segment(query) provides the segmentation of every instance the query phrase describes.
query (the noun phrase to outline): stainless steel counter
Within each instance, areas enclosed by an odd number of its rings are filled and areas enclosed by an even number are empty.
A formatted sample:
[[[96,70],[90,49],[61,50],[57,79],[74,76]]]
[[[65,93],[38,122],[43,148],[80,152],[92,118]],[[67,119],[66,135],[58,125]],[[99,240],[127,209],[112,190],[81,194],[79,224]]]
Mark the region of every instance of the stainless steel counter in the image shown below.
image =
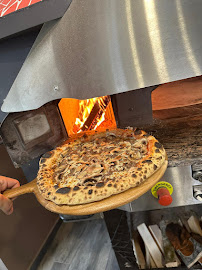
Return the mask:
[[[193,197],[193,186],[202,186],[201,182],[193,179],[192,176],[191,166],[184,166],[182,167],[169,167],[160,181],[165,181],[171,183],[173,187],[173,192],[172,196],[173,200],[172,204],[168,206],[162,206],[159,204],[157,199],[153,197],[150,190],[138,199],[130,203],[119,208],[120,209],[130,212],[143,211],[160,209],[176,207],[181,206],[192,205],[196,205],[201,203],[201,201],[197,200]]]

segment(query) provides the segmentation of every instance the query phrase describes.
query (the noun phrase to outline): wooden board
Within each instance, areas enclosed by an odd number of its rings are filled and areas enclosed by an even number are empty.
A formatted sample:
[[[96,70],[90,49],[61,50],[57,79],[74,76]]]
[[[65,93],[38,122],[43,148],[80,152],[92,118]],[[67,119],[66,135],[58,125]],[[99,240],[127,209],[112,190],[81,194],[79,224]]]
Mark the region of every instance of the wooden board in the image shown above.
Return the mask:
[[[162,259],[162,254],[159,249],[156,243],[153,238],[148,229],[144,223],[143,223],[137,227],[137,229],[141,236],[144,242],[146,247],[149,251],[149,252],[157,267],[158,268],[163,268]]]
[[[157,244],[160,249],[162,253],[163,255],[164,253],[164,252],[162,240],[162,235],[161,231],[158,226],[159,225],[150,225],[149,228],[150,231]]]
[[[133,248],[136,259],[139,269],[146,269],[146,262],[141,248],[140,245],[138,238],[138,232],[136,231],[134,231],[132,240]]]
[[[29,183],[18,188],[12,189],[7,191],[2,194],[9,198],[13,198],[26,193],[34,193],[36,197],[40,204],[44,206],[49,211],[61,214],[74,215],[87,215],[107,211],[119,207],[137,199],[153,187],[161,178],[164,174],[166,170],[168,163],[166,159],[161,168],[158,170],[150,177],[143,183],[141,185],[116,195],[114,195],[100,201],[95,202],[81,205],[77,205],[73,206],[63,205],[59,206],[54,203],[43,198],[39,191],[36,183],[36,179]]]
[[[202,230],[200,226],[199,220],[197,219],[198,218],[192,215],[188,220],[189,221],[187,221],[190,228],[192,232],[200,235],[201,237],[202,235]]]
[[[148,248],[146,247],[145,246],[146,254],[146,269],[150,269],[157,268],[157,267],[150,253],[149,252]]]

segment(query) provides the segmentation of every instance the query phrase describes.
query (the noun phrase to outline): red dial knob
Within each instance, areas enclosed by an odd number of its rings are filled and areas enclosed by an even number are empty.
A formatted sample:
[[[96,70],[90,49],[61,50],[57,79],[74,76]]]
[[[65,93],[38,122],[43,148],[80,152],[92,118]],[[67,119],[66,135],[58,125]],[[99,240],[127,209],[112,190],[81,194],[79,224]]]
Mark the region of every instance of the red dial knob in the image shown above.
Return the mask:
[[[167,188],[160,188],[157,190],[158,200],[159,204],[165,206],[167,206],[171,204],[172,202],[172,198]]]

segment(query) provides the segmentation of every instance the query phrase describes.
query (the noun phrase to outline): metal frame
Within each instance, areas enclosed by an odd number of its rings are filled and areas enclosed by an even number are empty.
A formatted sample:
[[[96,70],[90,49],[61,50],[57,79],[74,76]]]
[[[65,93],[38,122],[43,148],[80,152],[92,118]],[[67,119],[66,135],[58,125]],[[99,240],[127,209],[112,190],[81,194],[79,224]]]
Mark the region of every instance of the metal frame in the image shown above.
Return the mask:
[[[13,13],[7,15],[1,18],[0,19],[0,39],[4,38],[17,33],[52,20],[57,19],[63,16],[63,15],[69,6],[72,0],[46,0],[39,2],[30,6],[26,8],[21,9]]]
[[[161,181],[165,181],[170,183],[173,187],[173,192],[172,196],[173,200],[172,204],[168,206],[161,206],[158,202],[158,200],[153,197],[150,190],[146,193],[136,200],[119,208],[120,209],[129,212],[134,212],[154,210],[159,210],[177,207],[183,206],[200,205],[202,202],[194,198],[194,187],[198,186],[198,187],[202,186],[202,183],[192,178],[192,173],[191,166],[184,166],[180,167],[169,167],[166,171],[164,175],[161,179]]]
[[[35,109],[54,99],[64,98],[74,98],[83,99],[126,92],[132,90],[197,76],[202,74],[201,39],[202,39],[201,30],[202,26],[201,13],[202,2],[198,0],[192,1],[184,0],[176,1],[150,1],[132,0],[128,1],[118,0],[104,0],[100,1],[90,0],[73,0],[61,20],[44,24],[31,50],[9,92],[2,107],[3,112],[15,112]]]
[[[37,158],[41,155],[50,150],[51,150],[63,142],[67,139],[67,134],[58,109],[58,101],[53,101],[49,103],[38,109],[33,111],[16,113],[10,114],[6,117],[0,128],[0,132],[4,143],[14,165],[17,168]],[[24,122],[26,126],[25,120],[32,118],[42,115],[48,124],[49,129],[45,130],[43,134],[38,133],[38,137],[31,139],[27,141],[23,139],[26,135],[26,131],[20,130],[18,125]],[[32,131],[37,133],[43,126],[45,122],[41,121],[39,122],[39,126],[35,125],[37,120],[29,123],[28,128]]]
[[[16,36],[13,36],[6,39],[0,40],[0,82],[0,107],[7,95],[12,85],[22,66],[35,40],[42,26],[38,26],[30,30],[25,33],[21,33]],[[0,109],[0,122],[2,122],[6,115]],[[2,30],[0,27],[0,32]],[[1,23],[1,18],[0,21]]]
[[[117,94],[111,96],[112,103],[116,120],[117,124],[117,127],[122,128],[129,127],[127,126],[136,127],[151,124],[153,120],[152,113],[152,109],[151,92],[159,86],[150,86],[152,87],[148,87],[144,88]]]

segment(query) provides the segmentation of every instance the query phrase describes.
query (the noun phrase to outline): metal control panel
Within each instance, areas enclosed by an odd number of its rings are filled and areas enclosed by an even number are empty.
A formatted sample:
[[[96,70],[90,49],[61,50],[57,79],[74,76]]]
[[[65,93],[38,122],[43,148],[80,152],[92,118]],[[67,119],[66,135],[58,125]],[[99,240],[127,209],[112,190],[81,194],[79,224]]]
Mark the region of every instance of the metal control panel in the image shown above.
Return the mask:
[[[130,203],[119,208],[120,209],[130,212],[144,211],[168,208],[189,205],[201,204],[201,201],[194,198],[194,187],[202,186],[202,182],[196,180],[192,178],[192,173],[191,166],[184,166],[180,167],[168,167],[163,177],[158,181],[165,181],[169,183],[173,186],[172,200],[171,204],[167,206],[163,206],[159,204],[158,199],[154,198],[150,190],[138,199]]]

